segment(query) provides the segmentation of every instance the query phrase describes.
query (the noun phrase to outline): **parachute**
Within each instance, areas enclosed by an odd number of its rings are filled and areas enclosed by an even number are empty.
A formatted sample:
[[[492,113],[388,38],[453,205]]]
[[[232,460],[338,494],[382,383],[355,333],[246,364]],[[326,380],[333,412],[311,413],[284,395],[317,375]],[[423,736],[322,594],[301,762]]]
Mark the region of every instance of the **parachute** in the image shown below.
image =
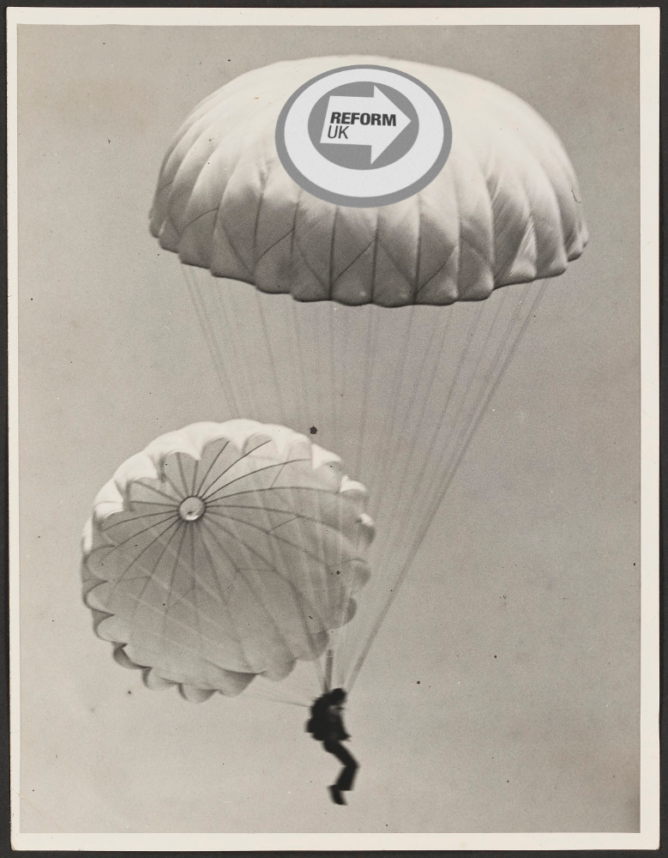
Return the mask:
[[[161,436],[123,464],[99,493],[84,534],[82,569],[85,601],[93,612],[97,635],[114,643],[114,656],[121,665],[144,669],[149,688],[178,685],[185,698],[198,703],[216,692],[236,696],[258,675],[280,681],[292,671],[298,659],[316,661],[328,645],[329,631],[348,623],[355,611],[355,596],[371,574],[363,556],[374,535],[373,523],[365,511],[366,489],[345,475],[339,458],[286,427],[235,419],[223,424],[201,423]]]
[[[333,300],[348,305],[374,304],[393,307],[417,304],[442,304],[487,298],[496,287],[559,275],[581,253],[586,242],[577,179],[560,142],[549,126],[519,98],[488,82],[460,72],[375,57],[332,57],[280,63],[242,75],[201,103],[178,132],[163,162],[151,214],[151,230],[163,248],[178,254],[183,263],[208,270],[216,277],[248,282],[265,293],[290,293],[299,301]],[[304,193],[286,173],[277,155],[274,136],[278,116],[286,100],[305,81],[337,66],[368,64],[392,67],[416,77],[433,89],[447,107],[453,129],[452,149],[445,167],[425,189],[402,202],[369,210],[333,205]]]
[[[164,159],[151,211],[150,228],[162,247],[178,256],[192,302],[223,390],[222,414],[291,426],[337,452],[369,490],[369,510],[379,533],[367,557],[374,574],[355,618],[329,632],[334,684],[351,689],[461,463],[545,292],[545,279],[557,277],[583,252],[587,239],[577,179],[561,143],[549,125],[520,98],[491,83],[457,71],[382,57],[319,57],[280,63],[244,74],[203,101],[179,129]],[[348,65],[378,65],[396,69],[424,82],[445,104],[453,129],[452,148],[444,167],[428,186],[406,200],[373,208],[337,206],[304,192],[287,174],[277,154],[274,131],[282,107],[299,87],[319,74]]]

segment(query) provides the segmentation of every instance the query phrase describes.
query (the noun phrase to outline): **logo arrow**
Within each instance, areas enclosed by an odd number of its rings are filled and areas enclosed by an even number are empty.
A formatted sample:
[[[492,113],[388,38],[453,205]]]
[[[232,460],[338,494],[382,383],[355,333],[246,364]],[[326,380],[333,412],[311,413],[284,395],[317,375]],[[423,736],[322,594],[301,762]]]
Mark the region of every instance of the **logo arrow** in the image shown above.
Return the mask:
[[[371,147],[371,164],[377,159],[411,121],[380,89],[374,86],[373,96],[330,96],[326,115],[320,142],[339,145],[366,145]]]

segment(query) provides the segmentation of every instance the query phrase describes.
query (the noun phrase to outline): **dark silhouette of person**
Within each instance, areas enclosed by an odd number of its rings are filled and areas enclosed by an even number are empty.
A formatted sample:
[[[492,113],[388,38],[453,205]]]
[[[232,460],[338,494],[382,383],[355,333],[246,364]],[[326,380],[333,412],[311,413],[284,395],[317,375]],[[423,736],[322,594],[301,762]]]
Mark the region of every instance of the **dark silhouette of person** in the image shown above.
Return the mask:
[[[346,692],[340,687],[324,694],[315,701],[311,709],[311,717],[307,725],[307,730],[312,733],[314,739],[323,742],[324,749],[329,753],[334,755],[344,766],[336,782],[328,788],[334,802],[341,805],[346,804],[342,793],[352,790],[355,777],[359,765],[350,752],[341,743],[351,737],[344,728],[342,714],[346,698]]]

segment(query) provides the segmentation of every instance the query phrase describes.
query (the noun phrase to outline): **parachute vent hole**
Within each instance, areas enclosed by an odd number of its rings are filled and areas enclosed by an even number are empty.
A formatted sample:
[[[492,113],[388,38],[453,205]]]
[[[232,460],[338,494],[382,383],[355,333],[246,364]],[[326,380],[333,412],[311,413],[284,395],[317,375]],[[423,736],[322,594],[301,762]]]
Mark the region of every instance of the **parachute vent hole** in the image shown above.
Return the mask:
[[[196,496],[189,496],[182,501],[179,506],[179,514],[182,519],[187,522],[193,522],[199,520],[206,510],[206,504],[202,499]]]

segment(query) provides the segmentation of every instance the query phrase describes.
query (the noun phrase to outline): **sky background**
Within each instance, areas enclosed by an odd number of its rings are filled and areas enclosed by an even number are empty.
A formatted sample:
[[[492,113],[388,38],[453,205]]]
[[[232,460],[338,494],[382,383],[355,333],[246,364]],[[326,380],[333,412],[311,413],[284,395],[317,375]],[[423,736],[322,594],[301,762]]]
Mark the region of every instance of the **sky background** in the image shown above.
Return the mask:
[[[633,27],[211,28],[19,27],[19,242],[21,621],[21,829],[26,832],[406,832],[635,831],[639,823],[639,370],[638,31]],[[120,463],[161,433],[199,420],[224,420],[217,381],[175,259],[160,250],[148,233],[147,217],[163,152],[182,120],[200,99],[246,70],[284,59],[354,53],[414,60],[468,71],[506,87],[533,105],[559,133],[579,177],[591,238],[585,253],[550,288],[459,473],[366,664],[347,708],[347,723],[362,769],[348,808],[334,807],[325,792],[338,767],[302,730],[307,710],[243,696],[194,706],[170,692],[152,692],[112,661],[110,645],[97,639],[79,596],[79,538],[94,496]]]

